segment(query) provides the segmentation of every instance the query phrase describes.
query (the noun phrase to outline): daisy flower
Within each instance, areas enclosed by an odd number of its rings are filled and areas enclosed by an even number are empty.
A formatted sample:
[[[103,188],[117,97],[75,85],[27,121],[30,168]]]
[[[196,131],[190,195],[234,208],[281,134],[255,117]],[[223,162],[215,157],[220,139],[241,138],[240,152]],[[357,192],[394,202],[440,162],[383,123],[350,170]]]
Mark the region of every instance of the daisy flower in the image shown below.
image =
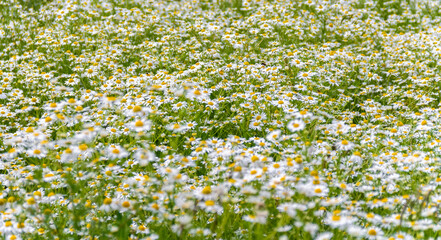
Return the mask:
[[[275,142],[276,141],[280,138],[281,134],[281,130],[277,130],[279,129],[275,130],[274,130],[269,133],[266,137],[267,140],[271,142]]]
[[[145,132],[150,130],[151,128],[151,123],[149,120],[143,119],[138,119],[134,121],[133,121],[128,124],[128,128],[133,131],[138,132]]]
[[[305,123],[301,120],[293,120],[288,123],[287,127],[289,131],[294,132],[299,131],[304,129],[305,125]]]
[[[28,156],[32,157],[41,158],[45,157],[47,153],[46,149],[41,146],[37,146],[33,148],[28,150],[27,152]]]
[[[129,154],[125,149],[120,146],[115,145],[111,145],[107,150],[107,156],[111,159],[118,159],[127,157]]]
[[[336,145],[337,149],[345,151],[348,151],[354,148],[355,144],[354,144],[351,142],[344,139],[345,140],[342,140],[336,143]]]

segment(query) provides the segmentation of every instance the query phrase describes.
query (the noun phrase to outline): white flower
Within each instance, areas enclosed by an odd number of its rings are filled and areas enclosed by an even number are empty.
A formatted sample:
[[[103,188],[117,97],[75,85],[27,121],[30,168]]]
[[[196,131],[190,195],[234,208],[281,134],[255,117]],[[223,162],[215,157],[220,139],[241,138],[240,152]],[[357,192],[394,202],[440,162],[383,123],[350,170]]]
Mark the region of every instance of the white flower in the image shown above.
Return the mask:
[[[176,132],[186,132],[188,129],[187,125],[176,123],[172,123],[168,125],[167,126],[166,128],[171,131]]]
[[[263,125],[261,121],[251,121],[249,125],[249,128],[253,130],[261,130],[261,126]]]
[[[291,230],[292,228],[292,226],[288,225],[287,225],[277,228],[277,232],[286,232]]]
[[[294,132],[299,131],[304,129],[305,125],[305,123],[301,120],[292,120],[294,121],[290,121],[287,126],[288,130],[291,130],[289,131]]]
[[[111,145],[107,150],[109,158],[113,159],[120,158],[124,158],[128,156],[129,154],[125,149],[119,146]]]
[[[85,70],[84,75],[90,78],[97,75],[98,73],[97,69],[91,68],[89,68]]]
[[[304,227],[305,231],[309,232],[313,237],[317,232],[319,228],[319,226],[315,224],[311,223],[306,223]]]
[[[223,209],[220,205],[216,204],[216,202],[212,200],[207,200],[204,202],[199,202],[198,206],[204,210],[208,212],[213,213],[221,214],[223,210]]]
[[[149,131],[151,128],[151,122],[148,120],[143,119],[139,119],[129,123],[129,124],[128,128],[134,131],[139,132]]]
[[[41,146],[39,145],[34,148],[28,150],[27,152],[28,156],[32,157],[41,158],[45,157],[47,153],[46,149],[45,149]]]
[[[353,148],[355,145],[351,142],[344,139],[344,140],[337,142],[336,145],[339,150],[347,151],[353,149]]]
[[[325,232],[320,234],[314,239],[317,240],[331,240],[333,236],[333,233],[331,232]]]
[[[422,120],[418,125],[416,129],[416,130],[425,131],[429,130],[433,128],[433,123],[430,121],[426,120]]]
[[[254,215],[248,215],[244,216],[244,220],[249,222],[256,223],[265,224],[269,213],[267,212],[269,211],[259,211]]]
[[[119,202],[114,200],[110,198],[106,198],[103,200],[103,204],[102,204],[99,209],[103,211],[109,212],[115,210],[119,208]]]
[[[143,149],[139,150],[137,150],[134,155],[134,159],[138,160],[140,165],[143,166],[147,165],[148,163],[154,161],[156,158],[155,154],[153,152]]]
[[[266,137],[267,140],[273,142],[277,141],[281,135],[281,130],[277,130],[279,129],[275,130],[269,133]]]
[[[350,217],[345,216],[341,216],[338,214],[328,214],[328,215],[325,220],[325,223],[333,228],[345,229],[348,226],[355,220]]]

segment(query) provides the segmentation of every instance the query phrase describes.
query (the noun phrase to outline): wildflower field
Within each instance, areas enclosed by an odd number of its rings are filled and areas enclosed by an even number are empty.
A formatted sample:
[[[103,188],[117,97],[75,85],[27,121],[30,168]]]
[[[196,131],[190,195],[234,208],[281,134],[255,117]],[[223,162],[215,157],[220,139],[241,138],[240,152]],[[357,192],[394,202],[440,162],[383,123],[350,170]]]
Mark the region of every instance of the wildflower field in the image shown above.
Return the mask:
[[[189,0],[0,0],[0,239],[202,239],[441,239],[441,2],[430,0]]]

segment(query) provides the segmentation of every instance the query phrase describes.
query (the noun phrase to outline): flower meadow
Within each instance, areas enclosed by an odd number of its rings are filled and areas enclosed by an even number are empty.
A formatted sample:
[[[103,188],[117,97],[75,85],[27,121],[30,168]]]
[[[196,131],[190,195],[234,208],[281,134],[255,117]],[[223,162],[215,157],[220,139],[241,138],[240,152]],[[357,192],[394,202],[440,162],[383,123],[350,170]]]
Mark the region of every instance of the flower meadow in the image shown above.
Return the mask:
[[[388,0],[182,0],[101,0],[2,0],[0,8],[0,238],[9,240],[34,239],[364,239],[441,239],[441,107],[441,7],[438,1]]]

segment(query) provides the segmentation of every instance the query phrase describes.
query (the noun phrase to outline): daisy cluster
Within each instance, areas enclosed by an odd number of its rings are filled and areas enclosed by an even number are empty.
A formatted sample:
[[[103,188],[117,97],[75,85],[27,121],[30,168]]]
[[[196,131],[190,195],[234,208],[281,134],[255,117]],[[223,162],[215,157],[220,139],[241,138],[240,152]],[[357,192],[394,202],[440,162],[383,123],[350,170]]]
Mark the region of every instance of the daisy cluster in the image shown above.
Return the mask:
[[[387,0],[185,0],[181,1],[133,0],[120,1],[108,0],[55,0],[51,1],[9,0],[0,2],[0,235],[4,239],[290,239],[436,239],[441,231],[441,173],[440,169],[441,137],[440,79],[441,65],[441,7],[439,1]]]

